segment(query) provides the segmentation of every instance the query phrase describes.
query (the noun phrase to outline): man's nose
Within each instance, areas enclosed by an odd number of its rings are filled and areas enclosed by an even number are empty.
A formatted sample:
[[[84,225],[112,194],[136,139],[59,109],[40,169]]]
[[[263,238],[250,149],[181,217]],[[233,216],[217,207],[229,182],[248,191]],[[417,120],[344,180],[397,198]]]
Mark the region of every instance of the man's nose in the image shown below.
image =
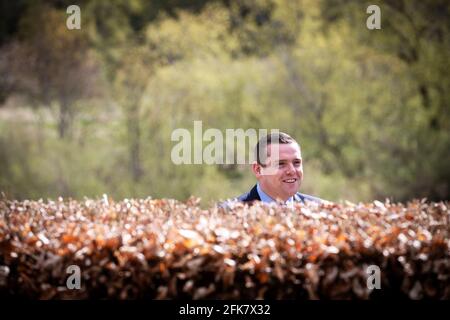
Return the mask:
[[[286,168],[286,172],[287,174],[291,174],[295,173],[295,168],[293,164],[291,163],[290,162]]]

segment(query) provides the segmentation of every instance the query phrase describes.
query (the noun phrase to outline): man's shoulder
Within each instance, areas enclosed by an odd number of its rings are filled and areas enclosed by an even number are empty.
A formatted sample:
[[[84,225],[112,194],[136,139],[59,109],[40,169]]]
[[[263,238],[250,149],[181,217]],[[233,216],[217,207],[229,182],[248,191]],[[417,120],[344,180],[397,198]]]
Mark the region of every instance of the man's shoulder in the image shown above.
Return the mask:
[[[250,204],[254,202],[255,201],[259,201],[261,200],[257,191],[256,184],[251,190],[239,196],[226,200],[222,202],[218,203],[218,206],[224,208],[229,208],[233,206],[233,204],[240,203],[245,203]]]
[[[219,207],[229,207],[230,204],[242,202],[240,203],[247,203],[251,204],[255,201],[259,201],[261,200],[259,194],[258,195],[256,184],[250,191],[243,194],[239,196],[225,201],[219,204]],[[317,197],[297,192],[294,196],[294,202],[299,202],[303,203],[308,202],[314,202],[319,203],[323,202],[323,200]]]
[[[303,194],[299,192],[297,192],[294,197],[294,201],[297,202],[305,202],[307,201],[321,203],[319,202],[323,202],[324,201],[320,198],[313,196],[305,194]]]
[[[260,201],[261,199],[259,193],[258,193],[256,185],[249,191],[235,198],[237,201],[246,202]]]
[[[239,196],[232,199],[232,200],[237,201],[244,202],[248,202],[250,197],[250,192],[247,192]]]

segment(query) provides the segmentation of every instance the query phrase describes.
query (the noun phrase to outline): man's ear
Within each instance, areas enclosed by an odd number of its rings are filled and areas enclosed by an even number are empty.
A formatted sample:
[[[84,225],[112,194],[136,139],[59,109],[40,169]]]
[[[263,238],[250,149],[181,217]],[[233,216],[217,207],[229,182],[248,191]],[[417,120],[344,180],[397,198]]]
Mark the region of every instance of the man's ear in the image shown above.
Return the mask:
[[[261,169],[262,171],[262,166],[256,162],[255,161],[252,165],[252,170],[256,177],[257,178],[259,178],[262,174]]]

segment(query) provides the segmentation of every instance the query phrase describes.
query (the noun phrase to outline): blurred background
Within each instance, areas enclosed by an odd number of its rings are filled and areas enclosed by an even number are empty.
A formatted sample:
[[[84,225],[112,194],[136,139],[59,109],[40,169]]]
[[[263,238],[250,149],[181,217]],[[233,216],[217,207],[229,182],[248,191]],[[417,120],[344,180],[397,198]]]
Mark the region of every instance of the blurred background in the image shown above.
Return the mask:
[[[426,197],[430,200],[449,200],[450,165],[450,60],[450,3],[446,0],[424,1],[264,0],[176,1],[119,0],[49,1],[0,0],[0,190],[9,197],[19,199],[99,197],[105,193],[114,198],[143,197],[187,199],[190,195],[201,197],[203,205],[249,191],[255,180],[247,165],[174,165],[170,157],[172,148],[171,133],[176,128],[193,129],[193,120],[203,120],[203,129],[251,128],[280,129],[300,141],[304,162],[305,177],[301,191],[330,200],[368,201],[387,198],[397,201]],[[381,30],[368,30],[366,9],[371,3],[381,7]],[[74,3],[81,8],[81,30],[68,30],[66,8]]]

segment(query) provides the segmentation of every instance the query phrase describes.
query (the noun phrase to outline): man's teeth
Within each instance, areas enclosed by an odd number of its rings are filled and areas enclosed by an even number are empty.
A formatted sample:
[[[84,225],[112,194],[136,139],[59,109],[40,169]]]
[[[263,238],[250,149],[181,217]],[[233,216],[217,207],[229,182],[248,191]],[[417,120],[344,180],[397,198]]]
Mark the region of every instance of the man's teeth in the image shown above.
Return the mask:
[[[296,179],[285,179],[287,180],[283,180],[283,181],[288,183],[292,183],[296,181]]]

